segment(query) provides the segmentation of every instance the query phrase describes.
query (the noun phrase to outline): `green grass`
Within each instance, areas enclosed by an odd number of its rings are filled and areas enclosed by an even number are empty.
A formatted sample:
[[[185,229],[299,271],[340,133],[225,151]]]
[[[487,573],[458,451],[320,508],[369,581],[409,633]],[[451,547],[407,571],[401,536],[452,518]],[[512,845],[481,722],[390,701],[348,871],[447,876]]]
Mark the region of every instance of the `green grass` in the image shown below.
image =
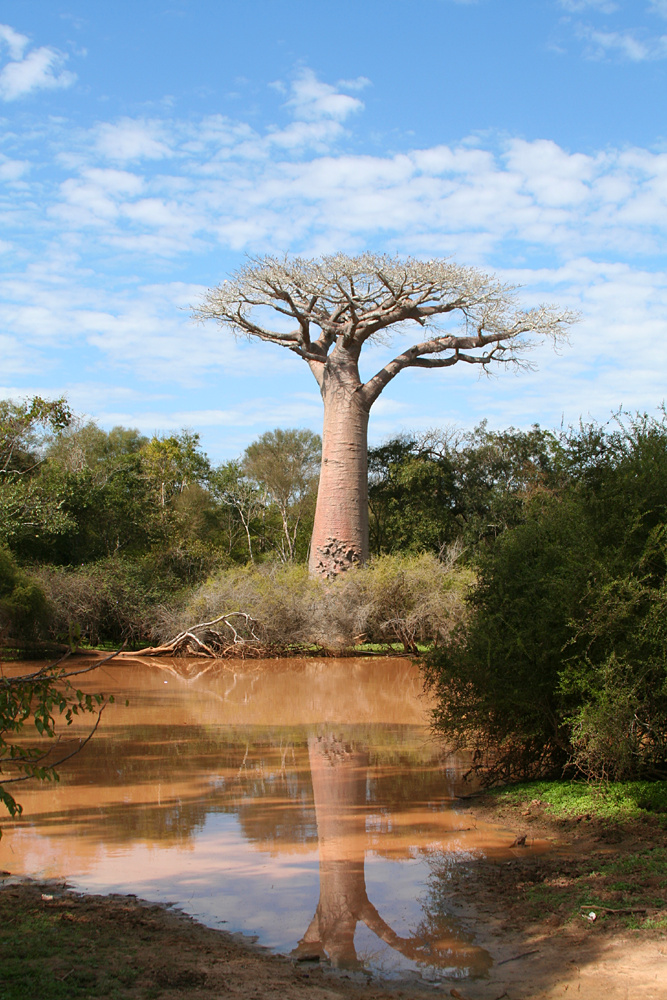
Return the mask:
[[[121,896],[89,897],[63,891],[60,887],[29,883],[0,887],[0,1000],[156,1000],[163,996],[189,1000],[196,996],[218,997],[227,991],[225,971],[213,972],[213,982],[209,989],[209,966],[224,965],[240,950],[211,930],[153,905]]]
[[[528,801],[539,800],[548,814],[556,818],[567,818],[584,814],[596,818],[621,822],[649,815],[659,815],[667,824],[667,781],[650,782],[646,781],[618,782],[601,785],[570,781],[536,781],[489,792],[498,802],[516,805]]]
[[[542,873],[524,886],[525,898],[536,919],[548,912],[559,914],[562,920],[585,923],[587,912],[596,912],[595,924],[612,920],[629,929],[662,929],[667,927],[667,850],[662,829],[667,825],[667,781],[645,782],[620,782],[598,785],[569,781],[537,781],[491,791],[488,796],[499,805],[507,805],[527,816],[524,807],[538,804],[542,816],[562,821],[572,829],[582,830],[577,821],[585,817],[598,823],[594,829],[584,824],[592,833],[587,850],[544,864]],[[597,840],[614,847],[596,848]],[[639,849],[637,833],[642,830],[642,841]]]
[[[596,921],[617,920],[630,929],[659,929],[667,926],[665,907],[667,892],[667,848],[653,847],[606,860],[600,857],[582,862],[579,868],[572,866],[560,872],[557,877],[528,887],[527,898],[536,915],[547,911],[559,911],[565,919],[583,920],[589,911],[596,912]]]
[[[387,642],[385,643],[362,643],[352,648],[356,651],[367,652],[376,652],[381,653],[388,652],[405,653],[404,646],[401,642]],[[423,643],[417,642],[417,649],[420,654],[426,653],[432,648],[432,644]]]
[[[27,1000],[28,996],[44,1000],[82,1000],[93,997],[102,997],[118,1000],[127,996],[127,988],[134,984],[137,973],[129,964],[116,964],[113,954],[93,953],[83,925],[67,909],[54,912],[39,912],[36,908],[33,912],[19,911],[5,921],[0,936],[0,952],[2,971],[0,982],[0,1000]]]

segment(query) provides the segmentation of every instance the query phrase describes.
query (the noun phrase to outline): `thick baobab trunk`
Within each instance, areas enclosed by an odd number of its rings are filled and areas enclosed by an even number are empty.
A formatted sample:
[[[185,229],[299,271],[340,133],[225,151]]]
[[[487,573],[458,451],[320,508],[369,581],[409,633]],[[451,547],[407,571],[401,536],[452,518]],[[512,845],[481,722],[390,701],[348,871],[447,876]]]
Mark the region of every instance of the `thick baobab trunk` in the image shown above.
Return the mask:
[[[369,546],[367,459],[367,433],[369,412],[361,397],[358,379],[347,381],[336,372],[326,374],[321,387],[324,407],[322,461],[309,564],[310,575],[331,578],[354,565],[363,564],[368,558]]]

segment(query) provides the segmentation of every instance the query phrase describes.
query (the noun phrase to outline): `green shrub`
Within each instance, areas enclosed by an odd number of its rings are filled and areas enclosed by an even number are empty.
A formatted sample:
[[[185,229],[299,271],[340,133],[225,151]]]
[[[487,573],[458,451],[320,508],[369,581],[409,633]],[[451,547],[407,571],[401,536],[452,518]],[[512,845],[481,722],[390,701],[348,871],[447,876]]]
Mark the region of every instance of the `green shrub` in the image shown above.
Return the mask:
[[[11,553],[5,547],[0,547],[0,638],[27,641],[37,638],[45,626],[47,615],[47,599],[42,589],[36,581],[19,569]]]
[[[591,779],[665,777],[667,773],[667,502],[667,417],[656,420],[640,416],[611,434],[600,428],[583,428],[568,441],[563,463],[569,473],[557,489],[536,491],[524,501],[523,523],[507,529],[493,544],[477,550],[478,581],[469,598],[470,615],[443,646],[425,659],[425,678],[438,696],[433,724],[453,748],[473,750],[473,767],[490,783],[556,774],[565,766]]]

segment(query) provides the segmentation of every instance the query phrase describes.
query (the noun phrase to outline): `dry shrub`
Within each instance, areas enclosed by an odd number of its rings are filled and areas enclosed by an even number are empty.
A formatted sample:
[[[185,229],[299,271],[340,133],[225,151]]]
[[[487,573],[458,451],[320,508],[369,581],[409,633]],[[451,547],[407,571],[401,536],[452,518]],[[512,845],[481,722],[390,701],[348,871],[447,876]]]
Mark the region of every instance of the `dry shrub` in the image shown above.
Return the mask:
[[[336,632],[350,641],[384,644],[401,643],[406,652],[417,653],[417,643],[436,643],[447,636],[464,613],[464,594],[472,579],[470,571],[456,567],[456,553],[452,551],[447,559],[441,560],[429,553],[413,556],[385,555],[373,560],[367,567],[346,574],[333,584],[328,595],[326,619],[320,625],[331,638],[331,627],[335,622]]]
[[[332,583],[309,578],[305,566],[266,565],[231,569],[220,572],[196,589],[184,604],[161,608],[160,620],[153,632],[155,638],[165,643],[181,630],[230,612],[245,612],[255,620],[254,630],[265,646],[277,650],[313,647],[339,652],[365,641],[385,645],[401,642],[406,652],[417,652],[417,643],[433,643],[446,636],[463,615],[464,593],[472,579],[470,571],[455,566],[455,554],[443,562],[429,553],[418,556],[381,556],[365,567],[351,570]]]
[[[156,603],[132,565],[119,560],[110,559],[102,562],[74,569],[46,566],[39,567],[32,572],[47,597],[49,609],[48,638],[77,644],[80,640],[94,646],[104,642],[144,642],[150,637],[157,612]]]
[[[319,592],[318,582],[309,579],[306,566],[297,565],[268,564],[257,568],[248,566],[221,571],[196,589],[182,605],[163,608],[153,636],[165,643],[177,632],[201,622],[210,621],[222,614],[241,612],[249,614],[255,620],[254,631],[265,646],[279,648],[311,644],[311,617],[317,604]]]

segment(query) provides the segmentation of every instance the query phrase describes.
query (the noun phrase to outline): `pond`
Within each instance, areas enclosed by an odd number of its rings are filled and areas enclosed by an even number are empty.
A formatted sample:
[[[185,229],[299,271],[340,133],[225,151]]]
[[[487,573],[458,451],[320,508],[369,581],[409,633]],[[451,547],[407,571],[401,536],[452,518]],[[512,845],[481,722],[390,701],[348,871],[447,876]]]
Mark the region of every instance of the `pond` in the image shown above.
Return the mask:
[[[111,661],[86,678],[86,688],[115,695],[92,742],[62,769],[60,784],[28,784],[19,795],[25,810],[21,820],[3,822],[0,867],[18,873],[66,880],[81,891],[134,893],[149,900],[173,903],[208,925],[244,933],[273,950],[305,960],[327,960],[339,968],[367,970],[388,977],[418,974],[427,979],[484,975],[493,959],[477,941],[475,927],[448,901],[447,880],[453,866],[471,864],[481,856],[512,857],[509,832],[477,822],[457,799],[467,761],[446,756],[428,729],[429,700],[423,693],[418,669],[409,660],[367,657],[351,659],[293,659],[254,661],[148,660]]]

